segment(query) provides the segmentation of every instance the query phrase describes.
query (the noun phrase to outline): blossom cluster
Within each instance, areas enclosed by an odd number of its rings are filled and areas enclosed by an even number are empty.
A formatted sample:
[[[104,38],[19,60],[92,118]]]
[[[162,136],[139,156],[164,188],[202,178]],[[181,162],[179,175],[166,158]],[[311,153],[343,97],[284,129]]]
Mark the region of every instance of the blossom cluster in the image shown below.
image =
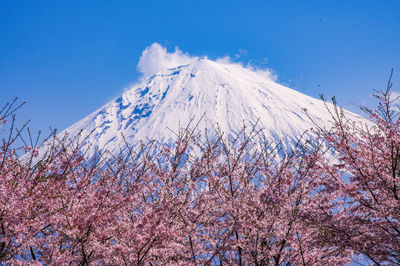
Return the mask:
[[[173,146],[152,142],[128,149],[117,156],[109,156],[86,159],[78,137],[71,140],[53,138],[47,152],[39,152],[37,145],[25,145],[23,157],[12,146],[21,131],[10,127],[8,137],[2,141],[0,152],[0,262],[7,264],[62,264],[159,265],[313,265],[318,264],[341,265],[350,263],[356,255],[362,255],[374,264],[400,264],[400,120],[392,111],[389,90],[377,96],[381,104],[379,110],[369,110],[370,122],[363,125],[348,120],[337,106],[332,111],[332,128],[315,128],[315,140],[301,141],[289,152],[259,139],[260,133],[245,130],[233,140],[225,140],[221,134],[204,142],[194,130],[187,128],[180,131]],[[0,124],[6,128],[5,119],[11,115],[9,111],[0,113]]]

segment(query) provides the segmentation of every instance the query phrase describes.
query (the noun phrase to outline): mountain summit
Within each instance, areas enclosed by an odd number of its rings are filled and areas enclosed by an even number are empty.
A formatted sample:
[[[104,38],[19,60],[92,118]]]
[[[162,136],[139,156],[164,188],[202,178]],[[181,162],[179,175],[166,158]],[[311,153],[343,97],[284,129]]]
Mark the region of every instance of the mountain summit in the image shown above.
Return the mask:
[[[199,130],[216,125],[227,135],[232,135],[241,130],[244,124],[251,126],[258,120],[258,128],[262,129],[266,137],[273,141],[283,139],[285,143],[292,143],[306,130],[314,126],[303,110],[305,107],[315,123],[328,125],[330,116],[323,102],[276,83],[269,77],[260,72],[243,67],[239,64],[215,62],[205,58],[200,58],[188,64],[158,72],[157,74],[145,78],[125,92],[119,97],[65,130],[61,135],[67,132],[73,136],[82,130],[84,136],[92,132],[87,139],[87,145],[91,145],[88,155],[93,155],[96,148],[116,152],[125,147],[125,139],[130,146],[141,140],[152,139],[164,141],[174,137],[173,131],[177,132],[182,127],[186,126],[193,118],[198,119],[204,114],[204,118],[200,122]]]

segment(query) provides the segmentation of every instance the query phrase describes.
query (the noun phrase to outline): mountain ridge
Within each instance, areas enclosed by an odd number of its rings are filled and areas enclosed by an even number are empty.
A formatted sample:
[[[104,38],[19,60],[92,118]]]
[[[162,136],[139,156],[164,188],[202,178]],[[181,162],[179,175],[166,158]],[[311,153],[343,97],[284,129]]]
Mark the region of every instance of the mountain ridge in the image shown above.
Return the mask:
[[[267,76],[238,64],[217,62],[204,58],[200,58],[191,63],[161,71],[156,74],[141,80],[120,96],[64,130],[58,135],[63,135],[68,132],[72,136],[77,134],[82,130],[83,136],[87,137],[84,143],[84,147],[93,146],[88,151],[89,156],[93,156],[97,149],[102,151],[107,150],[114,154],[127,145],[136,145],[139,141],[147,139],[154,139],[165,143],[174,138],[173,131],[177,132],[181,127],[185,126],[195,117],[201,117],[204,113],[204,118],[199,123],[199,130],[205,129],[217,124],[220,130],[228,135],[237,134],[242,128],[244,123],[252,126],[258,120],[258,126],[266,137],[274,142],[281,140],[287,145],[295,142],[302,133],[313,126],[313,122],[308,118],[302,108],[307,108],[309,116],[317,123],[328,127],[330,116],[324,102],[301,93],[277,83]],[[352,116],[358,116],[347,111]]]

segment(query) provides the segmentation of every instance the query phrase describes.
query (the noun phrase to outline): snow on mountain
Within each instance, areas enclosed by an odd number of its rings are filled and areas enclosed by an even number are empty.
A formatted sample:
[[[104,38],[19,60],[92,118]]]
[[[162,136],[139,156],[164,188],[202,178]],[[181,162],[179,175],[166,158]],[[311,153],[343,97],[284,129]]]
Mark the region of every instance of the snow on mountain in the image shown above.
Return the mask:
[[[179,128],[186,126],[193,117],[199,119],[205,114],[199,125],[200,130],[218,124],[219,128],[227,135],[235,134],[245,125],[251,126],[259,119],[258,126],[269,139],[274,140],[282,139],[287,143],[292,143],[306,130],[314,126],[303,110],[305,107],[314,121],[321,125],[329,125],[330,116],[322,101],[308,96],[274,82],[271,78],[237,64],[216,62],[203,58],[198,58],[188,64],[174,68],[161,71],[156,74],[143,79],[117,98],[60,133],[61,136],[67,132],[73,136],[81,131],[84,136],[92,132],[87,139],[86,145],[90,145],[88,156],[93,155],[97,147],[101,150],[107,150],[114,153],[125,147],[124,137],[129,145],[135,145],[139,140],[153,139],[161,141],[167,141],[174,138],[173,131],[178,132]]]

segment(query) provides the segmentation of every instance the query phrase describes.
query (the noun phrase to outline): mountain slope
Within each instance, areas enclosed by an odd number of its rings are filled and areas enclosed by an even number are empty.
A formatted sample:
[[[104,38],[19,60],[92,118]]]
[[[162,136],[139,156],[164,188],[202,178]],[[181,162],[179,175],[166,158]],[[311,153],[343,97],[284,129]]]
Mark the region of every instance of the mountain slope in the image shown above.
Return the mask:
[[[163,71],[141,81],[119,97],[65,130],[61,135],[67,132],[71,135],[76,135],[82,128],[84,136],[93,131],[87,139],[87,144],[91,144],[89,156],[93,155],[96,147],[113,152],[117,152],[125,146],[122,134],[130,146],[146,138],[166,141],[174,136],[173,131],[177,132],[179,128],[187,125],[193,117],[198,119],[205,114],[200,123],[199,130],[218,124],[219,128],[227,134],[236,134],[244,125],[253,125],[259,118],[258,127],[263,129],[264,134],[271,140],[277,140],[281,138],[287,143],[291,143],[306,130],[314,126],[302,108],[306,108],[314,121],[321,125],[327,124],[330,117],[323,102],[276,83],[269,78],[261,74],[243,67],[238,64],[227,64],[219,63],[203,58],[187,65]]]

